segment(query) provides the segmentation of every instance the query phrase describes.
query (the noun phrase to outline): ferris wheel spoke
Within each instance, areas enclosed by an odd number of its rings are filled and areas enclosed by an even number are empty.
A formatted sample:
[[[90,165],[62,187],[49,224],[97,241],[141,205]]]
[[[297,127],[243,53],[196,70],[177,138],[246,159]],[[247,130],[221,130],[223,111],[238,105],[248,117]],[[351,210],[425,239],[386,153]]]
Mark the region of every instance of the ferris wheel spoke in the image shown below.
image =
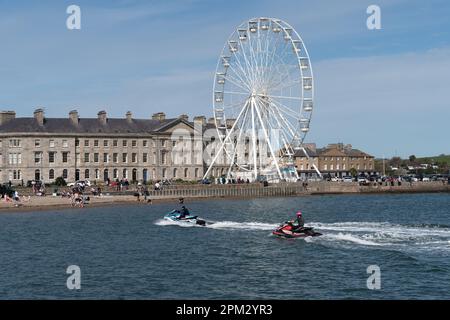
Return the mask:
[[[242,74],[231,65],[230,64],[230,69],[236,76],[247,88],[247,90],[248,90],[252,89],[250,87],[251,81],[246,73],[242,68],[242,67],[238,65],[242,72]],[[238,64],[240,64],[239,62]]]
[[[247,83],[241,82],[233,77],[229,75],[225,76],[225,81],[229,81],[230,82],[244,91],[249,91],[251,90]]]
[[[298,139],[300,139],[300,136],[297,134],[295,129],[289,121],[285,118],[280,110],[277,105],[272,103],[271,105],[277,112],[275,112],[280,118],[282,122],[290,132],[293,138],[293,140]]]
[[[272,103],[276,105],[281,112],[290,118],[292,118],[295,122],[299,122],[301,118],[300,118],[298,113],[297,113],[290,107],[283,104],[278,101],[274,100],[271,100]]]

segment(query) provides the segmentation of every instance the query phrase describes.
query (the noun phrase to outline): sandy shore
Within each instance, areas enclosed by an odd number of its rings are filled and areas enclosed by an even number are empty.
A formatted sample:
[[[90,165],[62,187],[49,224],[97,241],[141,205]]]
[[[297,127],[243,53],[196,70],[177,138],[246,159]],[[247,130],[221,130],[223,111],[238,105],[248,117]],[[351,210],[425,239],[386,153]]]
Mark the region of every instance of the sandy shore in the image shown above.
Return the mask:
[[[50,196],[41,197],[37,196],[31,196],[29,200],[24,199],[20,202],[5,202],[3,199],[0,203],[0,213],[16,211],[30,211],[53,210],[51,209],[60,210],[73,208],[70,199],[66,198]],[[137,201],[136,197],[128,195],[121,195],[109,196],[96,197],[90,196],[90,200],[86,207],[106,206],[130,204],[137,204],[148,205],[148,203],[141,201]],[[155,201],[160,202],[161,200]]]

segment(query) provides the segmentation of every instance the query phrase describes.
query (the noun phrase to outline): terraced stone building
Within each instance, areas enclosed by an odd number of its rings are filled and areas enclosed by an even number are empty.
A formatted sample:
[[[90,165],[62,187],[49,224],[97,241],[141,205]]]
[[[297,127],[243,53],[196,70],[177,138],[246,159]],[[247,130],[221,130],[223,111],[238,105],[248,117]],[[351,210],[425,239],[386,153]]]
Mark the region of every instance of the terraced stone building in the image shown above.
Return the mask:
[[[169,179],[198,180],[202,178],[204,171],[204,165],[201,157],[203,148],[200,133],[208,127],[204,116],[197,117],[191,122],[185,114],[175,118],[167,119],[164,113],[155,113],[150,119],[134,119],[131,112],[127,112],[124,118],[108,118],[106,111],[100,111],[97,118],[80,118],[76,110],[70,112],[67,118],[46,118],[43,109],[36,109],[33,117],[17,118],[14,111],[0,112],[0,183],[10,181],[14,184],[26,183],[31,180],[41,180],[47,183],[53,182],[57,177],[63,177],[66,181],[87,180],[102,182],[108,180],[124,179],[141,182]]]

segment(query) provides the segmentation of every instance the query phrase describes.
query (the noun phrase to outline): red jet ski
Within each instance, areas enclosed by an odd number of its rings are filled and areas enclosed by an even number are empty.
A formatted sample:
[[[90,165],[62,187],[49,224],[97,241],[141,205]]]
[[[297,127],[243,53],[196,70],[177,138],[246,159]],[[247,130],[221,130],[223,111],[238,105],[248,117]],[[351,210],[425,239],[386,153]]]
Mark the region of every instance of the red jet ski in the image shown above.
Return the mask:
[[[321,233],[317,232],[314,231],[312,227],[302,227],[294,229],[295,228],[291,225],[293,224],[285,223],[273,231],[273,234],[280,237],[289,238],[303,238],[311,236],[312,237],[323,235]]]

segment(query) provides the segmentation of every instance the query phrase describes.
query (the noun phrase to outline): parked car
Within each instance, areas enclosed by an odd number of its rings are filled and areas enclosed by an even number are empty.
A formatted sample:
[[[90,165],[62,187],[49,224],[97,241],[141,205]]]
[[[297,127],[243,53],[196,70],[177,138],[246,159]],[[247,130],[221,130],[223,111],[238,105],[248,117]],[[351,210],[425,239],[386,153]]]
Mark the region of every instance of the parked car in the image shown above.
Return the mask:
[[[87,187],[85,186],[90,187],[91,185],[91,184],[89,180],[78,180],[80,181],[72,182],[67,184],[68,187],[72,187],[76,186]]]
[[[359,183],[367,183],[370,181],[364,176],[358,176],[357,181]]]
[[[338,177],[333,177],[332,176],[331,181],[335,182],[339,182],[343,180],[342,179]]]
[[[428,177],[423,177],[422,180],[424,182],[429,182],[430,180],[430,178]]]
[[[344,176],[342,179],[343,182],[353,182],[353,177],[351,176]]]

